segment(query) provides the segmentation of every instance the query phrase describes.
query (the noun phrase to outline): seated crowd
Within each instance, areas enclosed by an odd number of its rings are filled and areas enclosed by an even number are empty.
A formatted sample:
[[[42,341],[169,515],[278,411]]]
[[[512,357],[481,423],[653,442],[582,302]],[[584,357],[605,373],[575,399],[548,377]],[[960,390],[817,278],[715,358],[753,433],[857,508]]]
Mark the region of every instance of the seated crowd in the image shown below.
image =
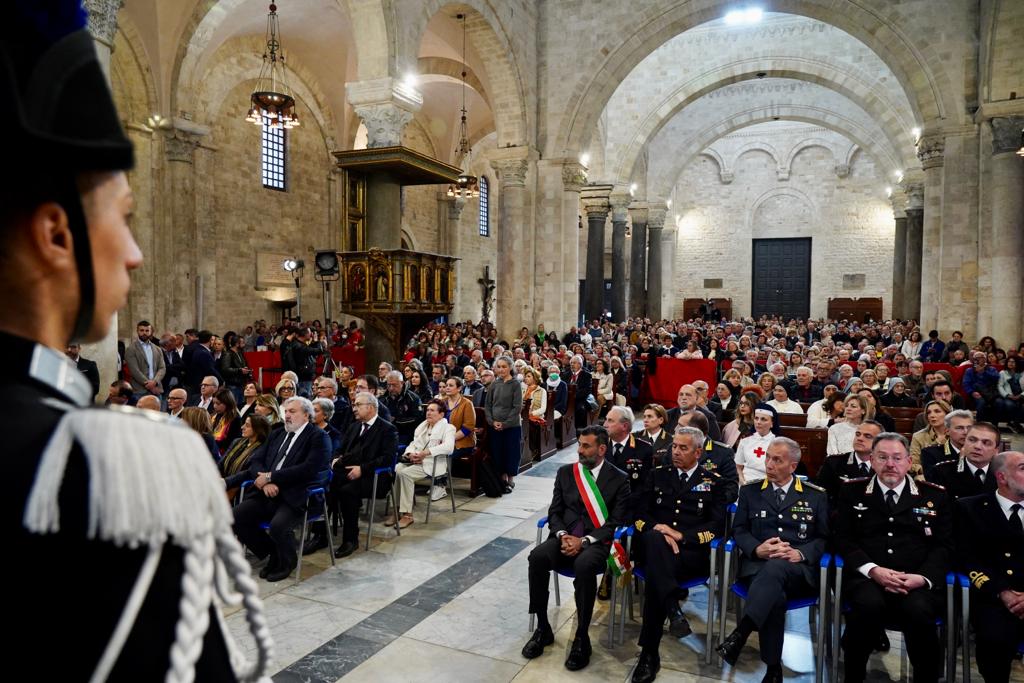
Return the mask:
[[[958,570],[971,578],[977,663],[986,681],[1006,681],[1018,642],[1024,641],[1024,530],[1024,454],[1000,451],[1003,429],[1024,433],[1020,366],[1024,344],[1005,352],[988,336],[969,348],[958,331],[945,343],[932,331],[925,342],[914,324],[817,321],[629,321],[572,327],[566,335],[524,329],[509,343],[488,323],[431,324],[412,339],[404,357],[362,376],[346,365],[324,373],[318,361],[334,345],[360,346],[362,330],[291,322],[274,329],[258,324],[219,339],[206,330],[163,335],[158,345],[144,320],[124,354],[127,381],[111,384],[108,402],[165,410],[200,433],[217,462],[235,509],[235,533],[258,558],[268,558],[259,575],[273,582],[293,573],[298,557],[326,547],[333,524],[341,527],[340,559],[358,550],[361,502],[395,492],[396,512],[383,523],[403,529],[413,524],[414,484],[451,474],[455,462],[485,454],[507,495],[514,492],[525,435],[550,417],[576,428],[580,461],[559,469],[549,516],[550,537],[530,554],[530,610],[539,624],[522,654],[532,659],[554,641],[546,611],[550,570],[574,569],[579,625],[565,664],[571,671],[586,667],[592,650],[587,632],[595,600],[608,592],[597,580],[613,559],[643,567],[646,581],[640,659],[632,680],[653,681],[660,666],[659,647],[666,618],[675,637],[691,633],[679,605],[679,581],[708,574],[711,541],[731,537],[741,557],[737,576],[748,597],[736,629],[716,647],[723,660],[735,664],[750,633],[758,631],[767,680],[782,680],[781,660],[787,600],[818,594],[820,561],[827,551],[844,557],[848,569],[841,597],[847,612],[843,643],[846,681],[863,681],[870,653],[887,645],[880,623],[903,631],[916,679],[935,682],[941,673],[935,619],[944,614],[946,573]],[[665,358],[713,361],[716,381],[684,383],[671,410],[656,402],[642,405],[645,377]],[[271,392],[257,384],[244,352],[261,348],[278,349],[284,373]],[[314,524],[303,548],[297,550],[293,533],[304,518],[312,485],[324,485],[332,519]],[[787,436],[794,428],[819,432],[826,447],[821,462],[804,462],[801,445]],[[633,528],[632,559],[611,541],[621,526]],[[426,493],[434,501],[449,495],[437,484]],[[728,532],[726,505],[736,503],[735,519]]]

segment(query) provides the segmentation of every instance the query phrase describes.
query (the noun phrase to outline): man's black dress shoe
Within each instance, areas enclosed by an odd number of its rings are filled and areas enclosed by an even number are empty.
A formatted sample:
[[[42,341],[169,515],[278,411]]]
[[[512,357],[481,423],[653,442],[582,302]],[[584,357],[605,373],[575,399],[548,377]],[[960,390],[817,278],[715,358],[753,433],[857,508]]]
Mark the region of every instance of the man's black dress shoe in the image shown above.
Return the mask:
[[[270,572],[266,577],[267,582],[277,582],[285,579],[289,577],[294,569],[294,567],[289,568],[283,568]]]
[[[649,683],[655,680],[657,674],[660,669],[660,657],[655,653],[642,652],[632,676],[632,683]]]
[[[592,652],[591,644],[588,636],[578,636],[573,641],[570,651],[565,661],[565,667],[571,671],[576,671],[585,668],[589,663]]]
[[[309,536],[306,540],[303,546],[302,553],[304,557],[328,546],[327,539],[325,535],[317,533]]]
[[[716,647],[718,654],[730,665],[734,666],[743,647],[746,639],[742,636],[738,630],[735,630],[729,634],[723,642]]]
[[[783,673],[781,665],[776,665],[772,666],[768,666],[767,670],[762,680],[762,683],[783,683]]]
[[[543,654],[545,647],[554,643],[553,631],[549,628],[538,627],[532,636],[524,646],[521,652],[523,656],[528,659],[533,659]]]
[[[682,638],[691,635],[692,630],[688,621],[682,611],[678,608],[669,614],[670,622],[669,631],[670,635],[676,638]]]
[[[340,559],[350,555],[357,550],[358,546],[357,542],[345,541],[335,551],[335,558]]]
[[[890,642],[886,633],[883,629],[882,629],[878,643],[875,648],[875,652],[888,652],[890,649]]]
[[[259,577],[262,579],[266,579],[268,575],[276,570],[277,566],[277,561],[276,556],[272,554],[268,558],[266,563],[259,572]]]

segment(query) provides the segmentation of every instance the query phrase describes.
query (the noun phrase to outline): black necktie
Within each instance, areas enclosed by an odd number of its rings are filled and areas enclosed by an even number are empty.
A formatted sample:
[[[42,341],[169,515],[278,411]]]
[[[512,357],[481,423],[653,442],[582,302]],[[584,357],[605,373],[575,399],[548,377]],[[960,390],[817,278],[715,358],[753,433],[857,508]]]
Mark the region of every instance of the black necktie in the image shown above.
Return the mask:
[[[362,438],[365,434],[368,428],[368,424],[367,423],[363,423],[361,427],[361,432],[360,430],[359,438]]]
[[[776,488],[775,491],[778,506],[781,507],[783,504],[786,493],[785,489],[781,488]]]
[[[979,468],[975,470],[975,477],[980,485],[984,485],[985,479],[985,471]]]
[[[866,462],[861,462],[859,469],[860,469],[862,475],[867,476],[871,473],[868,466]]]
[[[279,448],[278,456],[275,463],[275,467],[283,461],[287,454],[290,446],[295,435],[293,432],[289,432],[280,449]]]
[[[890,510],[890,511],[894,510],[896,505],[896,493],[892,488],[885,493],[886,501]]]
[[[616,462],[619,462],[621,458],[623,448],[622,444],[616,443],[614,449],[614,457]]]
[[[1021,519],[1022,504],[1015,504],[1011,506],[1011,514],[1009,518],[1009,523],[1012,531],[1019,536],[1024,536],[1024,523]]]

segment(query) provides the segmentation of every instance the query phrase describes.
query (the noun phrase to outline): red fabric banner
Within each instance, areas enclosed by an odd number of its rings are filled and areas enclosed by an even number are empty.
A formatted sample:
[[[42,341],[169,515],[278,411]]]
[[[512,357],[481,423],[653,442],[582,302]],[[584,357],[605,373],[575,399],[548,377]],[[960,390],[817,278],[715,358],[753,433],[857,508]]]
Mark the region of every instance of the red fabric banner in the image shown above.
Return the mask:
[[[652,374],[648,373],[645,379],[641,394],[652,402],[659,403],[669,408],[677,407],[678,392],[681,386],[699,380],[707,381],[709,388],[709,393],[713,393],[716,386],[716,363],[712,360],[683,360],[665,357],[658,357],[656,365],[656,373]]]
[[[265,391],[272,392],[275,386],[282,376],[280,353],[276,351],[245,352],[246,361],[253,370],[253,377]],[[335,364],[352,366],[356,376],[365,374],[366,355],[364,349],[355,349],[351,347],[331,347],[331,359]],[[318,372],[323,372],[325,358],[321,358],[317,365]],[[262,380],[260,373],[262,369]]]

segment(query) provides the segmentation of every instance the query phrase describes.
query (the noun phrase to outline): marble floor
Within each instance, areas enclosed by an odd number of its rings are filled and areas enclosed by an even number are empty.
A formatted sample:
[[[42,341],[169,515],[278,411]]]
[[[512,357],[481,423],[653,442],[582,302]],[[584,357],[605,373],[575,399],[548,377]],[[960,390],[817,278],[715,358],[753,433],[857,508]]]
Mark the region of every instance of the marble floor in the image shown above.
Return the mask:
[[[562,665],[576,628],[571,580],[560,579],[562,606],[556,608],[552,594],[549,617],[555,630],[555,644],[536,660],[525,660],[519,653],[528,636],[527,556],[537,538],[537,520],[547,513],[556,468],[577,458],[574,449],[566,449],[516,479],[516,491],[499,499],[468,497],[468,481],[455,478],[457,512],[453,514],[448,499],[433,503],[430,524],[425,523],[425,495],[418,495],[414,524],[397,535],[377,524],[369,552],[362,549],[332,566],[326,549],[304,558],[301,581],[288,580],[272,584],[258,580],[275,646],[273,677],[276,682],[393,681],[628,681],[637,658],[638,622],[627,618],[623,644],[607,648],[609,602],[598,602],[590,634],[595,649],[589,667],[573,674]],[[760,682],[765,669],[757,657],[757,634],[753,634],[736,667],[703,664],[707,591],[694,589],[685,604],[695,634],[676,641],[666,634],[661,649],[662,667],[657,680],[669,682],[718,681]],[[807,609],[789,614],[784,658],[785,680],[814,683],[814,652]],[[899,634],[891,634],[892,650],[871,659],[869,681],[906,680],[901,670]],[[253,646],[242,614],[228,610],[226,620],[240,648],[251,655]],[[1024,682],[1024,669],[1018,661],[1012,679]],[[1013,446],[1020,450],[1024,437],[1015,437]],[[972,680],[982,681],[975,669]]]

